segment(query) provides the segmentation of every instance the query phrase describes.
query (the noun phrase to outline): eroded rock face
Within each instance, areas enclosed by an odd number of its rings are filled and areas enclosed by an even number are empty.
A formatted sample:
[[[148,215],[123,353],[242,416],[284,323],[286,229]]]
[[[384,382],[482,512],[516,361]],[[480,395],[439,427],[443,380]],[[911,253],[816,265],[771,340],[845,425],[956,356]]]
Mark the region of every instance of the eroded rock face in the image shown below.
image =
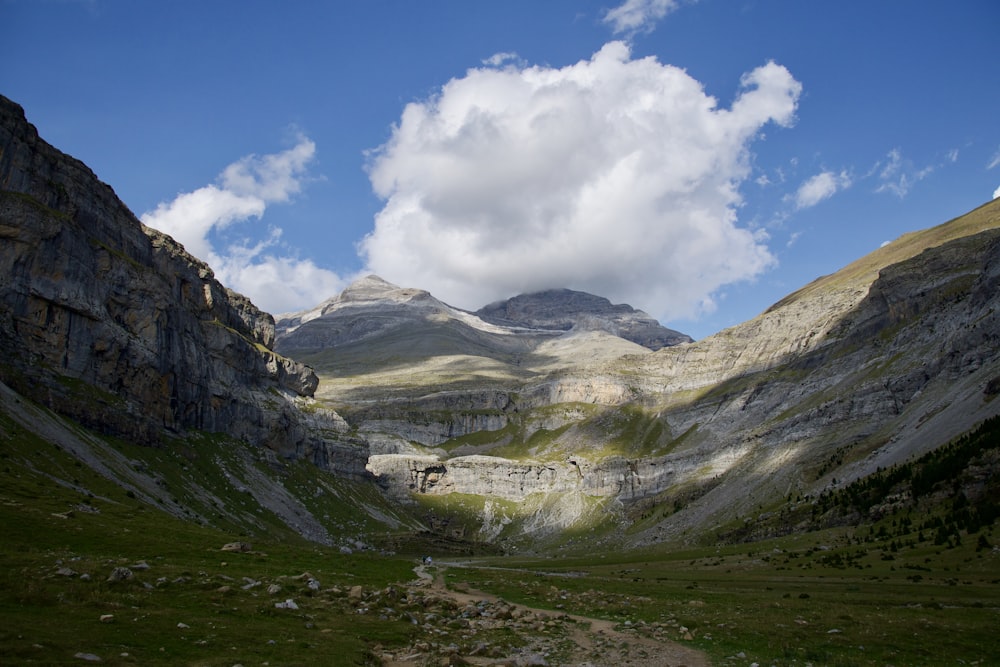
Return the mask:
[[[404,500],[411,494],[442,495],[452,493],[470,494],[521,502],[534,494],[557,494],[576,492],[595,497],[612,497],[622,500],[634,500],[659,492],[693,473],[696,467],[706,468],[706,462],[688,457],[663,456],[632,459],[616,456],[594,461],[574,455],[561,461],[515,461],[500,457],[478,455],[462,456],[445,459],[435,456],[390,454],[370,456],[367,468],[388,493]]]
[[[388,399],[352,409],[350,418],[359,431],[369,437],[387,434],[425,446],[434,447],[452,439],[482,431],[498,431],[507,427],[519,417],[537,408],[558,404],[582,403],[609,406],[619,405],[638,397],[629,383],[613,376],[590,375],[585,377],[560,377],[529,386],[518,392],[495,389],[441,392],[413,399]],[[542,419],[536,424],[537,428],[555,429],[570,420]]]
[[[271,316],[258,310],[248,299],[220,285],[207,265],[191,256],[170,237],[142,225],[113,192],[82,163],[42,141],[17,104],[0,97],[0,341],[6,354],[0,366],[1,379],[26,395],[92,427],[147,443],[158,442],[162,432],[192,429],[226,433],[254,444],[266,445],[284,455],[324,456],[330,444],[317,434],[317,425],[329,432],[343,431],[347,426],[334,415],[308,427],[293,399],[311,396],[319,382],[310,368],[273,353],[274,323]]]

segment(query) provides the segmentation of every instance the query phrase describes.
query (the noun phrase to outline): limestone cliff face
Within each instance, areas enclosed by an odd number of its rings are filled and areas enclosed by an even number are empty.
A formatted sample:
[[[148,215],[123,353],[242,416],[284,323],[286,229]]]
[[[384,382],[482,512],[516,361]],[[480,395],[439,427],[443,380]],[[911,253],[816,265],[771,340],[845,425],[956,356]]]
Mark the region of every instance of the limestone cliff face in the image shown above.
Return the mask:
[[[0,341],[6,354],[0,365],[1,379],[25,394],[92,427],[147,443],[157,442],[162,432],[192,429],[227,433],[253,444],[266,445],[286,456],[328,457],[322,432],[335,433],[346,427],[335,413],[304,416],[294,403],[312,395],[318,380],[309,368],[274,353],[274,320],[244,297],[218,284],[209,266],[189,255],[172,238],[143,226],[111,190],[82,163],[42,141],[17,104],[0,97]]]
[[[694,401],[682,402],[665,396],[664,416],[675,430],[693,429],[687,456],[710,459],[716,451],[735,454],[717,479],[702,478],[705,494],[669,522],[639,539],[659,539],[689,528],[712,525],[738,515],[751,516],[757,503],[794,494],[811,495],[916,457],[942,445],[1000,411],[994,388],[1000,375],[1000,313],[996,296],[1000,287],[1000,227],[953,240],[881,269],[864,297],[823,331],[822,339],[800,354],[784,356],[780,362],[730,377]],[[1000,201],[989,208],[993,225],[1000,225]]]
[[[558,377],[523,387],[520,391],[496,389],[482,389],[463,391],[444,391],[416,398],[386,399],[353,407],[347,417],[364,434],[390,434],[426,446],[437,446],[449,440],[482,431],[499,431],[535,409],[558,404],[584,403],[608,406],[619,405],[637,397],[633,389],[620,378],[607,375],[589,375],[585,377]]]
[[[860,316],[854,311],[870,312],[878,294],[892,294],[898,286],[891,277],[904,266],[910,267],[912,281],[919,293],[895,298],[915,304],[921,301],[920,289],[926,291],[937,279],[924,264],[934,257],[938,268],[947,265],[948,274],[975,258],[954,256],[951,243],[1000,227],[1000,202],[995,200],[962,217],[930,229],[910,233],[856,261],[836,273],[821,277],[786,297],[755,318],[692,344],[664,349],[634,362],[633,369],[641,376],[644,392],[664,394],[703,389],[725,381],[779,366],[840,342],[845,335],[856,335],[860,340],[885,326],[888,319],[874,319],[863,329],[855,330]]]
[[[621,500],[636,500],[659,492],[690,475],[701,463],[681,457],[662,456],[633,459],[617,456],[595,461],[576,456],[560,461],[539,462],[529,461],[513,461],[505,458],[479,455],[461,456],[443,460],[435,456],[388,454],[370,456],[367,468],[388,493],[403,500],[413,493],[440,495],[459,493],[522,501],[535,494],[557,494],[576,492],[595,497],[609,497]]]

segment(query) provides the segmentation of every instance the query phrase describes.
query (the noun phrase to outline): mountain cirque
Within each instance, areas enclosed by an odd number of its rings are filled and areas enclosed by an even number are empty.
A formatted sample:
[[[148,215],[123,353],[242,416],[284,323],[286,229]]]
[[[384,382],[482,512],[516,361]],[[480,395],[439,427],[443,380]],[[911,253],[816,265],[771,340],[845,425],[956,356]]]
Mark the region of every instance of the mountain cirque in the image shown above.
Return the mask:
[[[816,280],[752,320],[703,340],[650,351],[612,334],[608,326],[585,330],[580,303],[607,308],[607,300],[562,289],[518,298],[470,314],[450,308],[424,291],[400,288],[371,276],[313,312],[278,322],[278,350],[314,365],[321,379],[320,397],[330,401],[372,448],[368,468],[393,497],[468,495],[491,499],[480,511],[481,535],[494,540],[538,541],[565,528],[594,521],[593,502],[623,501],[633,507],[682,504],[684,508],[631,534],[636,543],[684,538],[746,516],[782,497],[814,495],[937,447],[1000,410],[989,389],[1000,376],[997,300],[1000,257],[1000,204],[993,202],[944,225],[907,235],[831,275]],[[563,310],[578,313],[575,323],[561,318]],[[337,343],[325,348],[319,332]],[[302,336],[312,322],[316,335]]]
[[[302,458],[328,472],[376,488],[436,531],[442,514],[462,520],[461,539],[509,548],[543,548],[571,528],[621,546],[696,540],[797,498],[811,497],[943,445],[1000,410],[1000,309],[1000,200],[940,226],[909,234],[829,276],[819,278],[746,323],[693,343],[641,313],[577,291],[555,290],[516,297],[472,313],[448,306],[423,290],[399,287],[371,275],[311,311],[274,319],[216,281],[210,269],[167,236],[145,227],[87,167],[43,142],[17,105],[3,98],[0,103],[0,338],[5,354],[0,379],[17,393],[104,434],[165,447],[193,434],[216,433],[232,438],[275,470]],[[315,516],[306,536],[330,541],[329,529]]]

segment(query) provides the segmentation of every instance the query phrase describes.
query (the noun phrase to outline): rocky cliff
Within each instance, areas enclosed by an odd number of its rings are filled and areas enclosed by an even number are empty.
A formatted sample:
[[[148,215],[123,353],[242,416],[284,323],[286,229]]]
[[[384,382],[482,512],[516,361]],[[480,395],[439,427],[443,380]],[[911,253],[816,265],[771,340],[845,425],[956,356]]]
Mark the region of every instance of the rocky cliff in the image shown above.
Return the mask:
[[[316,391],[317,377],[308,367],[273,352],[274,319],[216,281],[210,267],[186,253],[173,239],[141,224],[113,192],[82,163],[42,141],[17,104],[0,97],[0,343],[5,351],[0,378],[23,394],[96,429],[146,443],[157,443],[165,433],[192,430],[224,432],[254,445],[267,446],[285,456],[301,456],[326,461],[344,459],[344,468],[357,470],[364,462],[324,435],[341,433],[345,426],[334,412],[316,408],[307,415],[297,407]]]
[[[931,451],[1000,412],[993,389],[1000,375],[1000,316],[996,299],[1000,259],[1000,208],[995,203],[983,212],[995,228],[949,241],[879,270],[863,297],[823,327],[807,326],[799,352],[759,357],[756,364],[737,373],[727,364],[720,380],[699,390],[663,390],[655,402],[672,429],[690,434],[674,455],[696,459],[727,451],[735,454],[720,476],[693,478],[699,497],[678,514],[644,534],[641,539],[656,540],[725,523],[739,517],[749,521],[763,508],[791,495],[807,498]],[[776,317],[788,306],[800,311],[809,300],[833,298],[825,289],[780,303],[762,319]],[[740,340],[740,330],[727,332],[731,340]],[[682,380],[661,376],[666,386]],[[753,332],[762,324],[760,320],[746,325]]]

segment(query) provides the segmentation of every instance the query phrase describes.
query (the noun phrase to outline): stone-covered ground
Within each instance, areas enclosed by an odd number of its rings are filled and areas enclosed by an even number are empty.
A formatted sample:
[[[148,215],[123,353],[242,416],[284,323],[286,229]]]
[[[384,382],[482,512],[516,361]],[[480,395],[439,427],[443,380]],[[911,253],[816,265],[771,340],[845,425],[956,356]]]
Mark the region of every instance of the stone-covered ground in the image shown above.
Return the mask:
[[[464,665],[522,667],[572,665],[584,667],[701,667],[709,664],[705,656],[670,639],[669,635],[683,634],[683,629],[664,624],[616,625],[609,621],[526,607],[476,591],[457,591],[446,588],[440,571],[435,578],[423,565],[415,569],[419,579],[404,586],[367,591],[356,588],[347,593],[358,613],[373,613],[390,617],[402,615],[421,628],[421,637],[403,650],[379,650],[379,656],[388,667],[439,665]]]

